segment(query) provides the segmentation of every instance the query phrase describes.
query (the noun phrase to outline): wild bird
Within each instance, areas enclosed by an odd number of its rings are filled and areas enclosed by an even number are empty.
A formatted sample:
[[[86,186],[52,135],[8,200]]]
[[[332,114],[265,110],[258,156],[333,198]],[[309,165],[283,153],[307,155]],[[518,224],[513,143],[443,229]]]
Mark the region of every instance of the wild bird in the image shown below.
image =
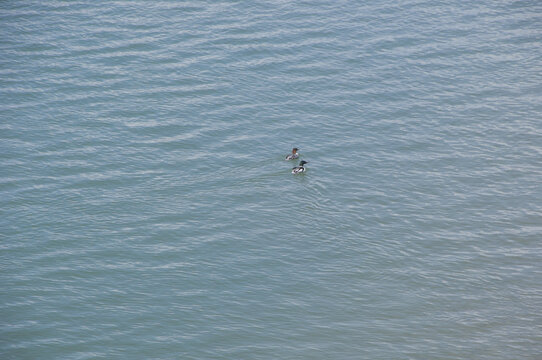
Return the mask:
[[[297,154],[298,148],[293,148],[292,151],[292,153],[286,156],[285,160],[293,160],[299,157],[299,156],[298,152]]]
[[[304,173],[306,170],[304,166],[304,164],[309,163],[306,161],[300,161],[299,166],[293,167],[292,170],[292,174],[297,174]]]

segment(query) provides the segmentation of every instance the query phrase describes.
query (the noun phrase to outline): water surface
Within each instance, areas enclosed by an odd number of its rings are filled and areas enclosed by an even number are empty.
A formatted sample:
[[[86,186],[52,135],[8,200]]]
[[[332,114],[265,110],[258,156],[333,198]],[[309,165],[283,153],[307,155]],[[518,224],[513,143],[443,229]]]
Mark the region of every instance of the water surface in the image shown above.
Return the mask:
[[[540,16],[542,8],[538,1],[311,1],[159,1],[82,2],[3,1],[0,5],[0,212],[1,255],[0,355],[4,359],[536,359],[542,357],[542,204],[542,77]],[[297,145],[309,170],[302,176],[289,174],[295,163],[282,160]]]

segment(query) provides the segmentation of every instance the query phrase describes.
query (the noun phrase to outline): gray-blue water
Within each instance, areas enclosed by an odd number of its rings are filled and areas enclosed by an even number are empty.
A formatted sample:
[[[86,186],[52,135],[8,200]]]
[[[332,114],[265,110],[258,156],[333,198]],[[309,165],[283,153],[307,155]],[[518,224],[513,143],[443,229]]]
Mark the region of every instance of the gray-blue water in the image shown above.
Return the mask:
[[[542,3],[538,1],[438,1],[434,0],[328,1],[18,1],[0,1],[0,235],[0,358],[5,359],[476,359],[542,359]],[[308,163],[306,174],[294,176],[289,172],[297,163],[283,160],[295,145]]]

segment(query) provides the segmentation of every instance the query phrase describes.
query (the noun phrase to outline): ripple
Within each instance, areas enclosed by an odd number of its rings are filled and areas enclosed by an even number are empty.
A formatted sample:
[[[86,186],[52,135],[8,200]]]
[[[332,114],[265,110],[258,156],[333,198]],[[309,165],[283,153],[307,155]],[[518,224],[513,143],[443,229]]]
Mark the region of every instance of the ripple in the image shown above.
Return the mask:
[[[0,182],[3,284],[0,352],[7,358],[315,358],[437,358],[450,357],[492,359],[530,358],[541,351],[533,325],[539,322],[540,175],[540,67],[536,1],[468,4],[408,0],[359,5],[344,1],[250,3],[229,0],[208,3],[160,1],[150,2],[116,1],[99,7],[90,2],[2,3],[0,125],[2,158]],[[304,176],[293,176],[284,156],[296,145],[309,165]]]

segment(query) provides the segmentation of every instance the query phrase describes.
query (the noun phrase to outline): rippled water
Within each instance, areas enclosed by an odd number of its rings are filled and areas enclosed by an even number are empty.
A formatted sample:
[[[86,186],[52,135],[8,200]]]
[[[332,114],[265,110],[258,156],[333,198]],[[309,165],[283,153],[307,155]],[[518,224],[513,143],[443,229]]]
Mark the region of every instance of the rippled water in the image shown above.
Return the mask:
[[[542,355],[542,116],[541,3],[537,1],[266,1],[5,1],[0,2],[1,265],[0,356],[4,359],[540,359]],[[297,145],[308,168],[305,175],[291,175],[293,163],[282,160]]]

